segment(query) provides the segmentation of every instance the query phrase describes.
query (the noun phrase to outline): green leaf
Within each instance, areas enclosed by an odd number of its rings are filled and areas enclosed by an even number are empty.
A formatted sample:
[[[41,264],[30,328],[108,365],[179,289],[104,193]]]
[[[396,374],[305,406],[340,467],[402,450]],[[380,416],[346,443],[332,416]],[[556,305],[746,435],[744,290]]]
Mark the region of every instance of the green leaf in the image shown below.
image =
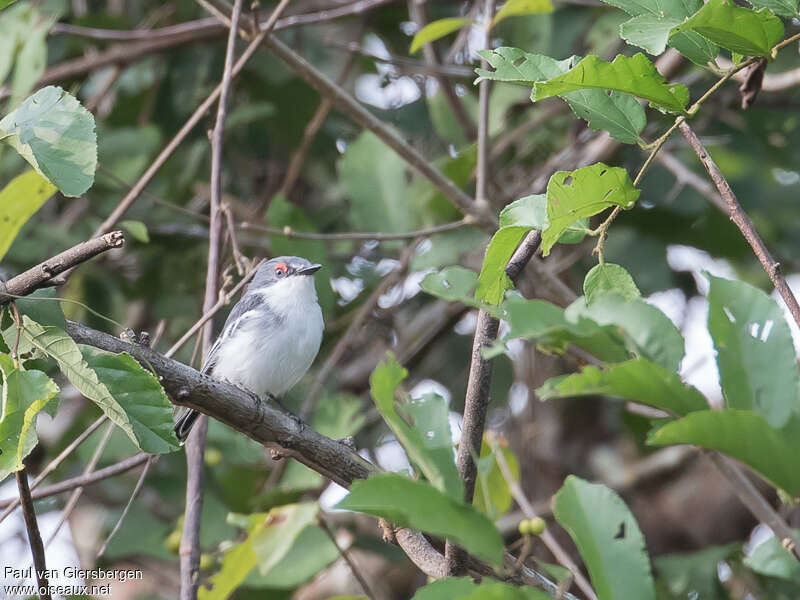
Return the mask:
[[[457,301],[466,305],[487,310],[498,316],[497,311],[491,306],[481,302],[472,296],[472,292],[478,284],[478,276],[474,271],[458,266],[449,266],[437,272],[428,274],[420,284],[422,290],[434,296],[450,301]]]
[[[645,549],[645,541],[636,521],[626,505],[616,492],[600,484],[591,484],[570,474],[553,499],[554,517],[568,532],[578,548],[591,577],[592,584],[599,600],[655,600],[655,592],[649,559]]]
[[[418,225],[406,192],[407,187],[405,165],[404,161],[390,148],[371,132],[364,132],[348,146],[338,164],[339,177],[351,201],[351,209],[348,216],[356,228],[363,231],[402,232],[411,230]]]
[[[510,47],[500,47],[493,50],[482,50],[477,53],[496,70],[475,69],[479,77],[475,80],[476,84],[485,79],[489,80],[514,83],[530,86],[537,82],[545,81],[566,73],[574,64],[576,57],[572,57],[559,61],[548,56],[539,54],[528,53],[518,48]]]
[[[0,260],[4,257],[23,224],[31,217],[56,190],[56,188],[34,171],[29,171],[16,177],[0,191]]]
[[[435,41],[449,34],[458,30],[465,25],[471,22],[469,18],[445,18],[430,23],[417,32],[412,40],[409,53],[414,54],[425,44]]]
[[[640,192],[632,184],[625,169],[617,167],[609,167],[601,162],[573,171],[559,171],[552,175],[547,185],[547,213],[550,225],[542,233],[542,251],[544,256],[549,255],[551,248],[568,227],[579,219],[593,216],[612,206],[632,207]]]
[[[798,9],[798,4],[797,0],[748,0],[750,4],[756,8],[765,8],[770,10],[777,15],[785,17],[793,17],[797,15]]]
[[[628,300],[639,298],[641,294],[632,277],[623,267],[612,263],[597,264],[585,276],[583,287],[587,305],[591,305],[594,298],[611,291],[618,293],[623,299]]]
[[[511,327],[508,338],[536,339],[540,348],[560,353],[564,353],[570,344],[574,344],[586,350],[599,359],[608,362],[621,362],[630,358],[630,354],[623,341],[613,328],[604,328],[592,320],[579,314],[571,315],[571,319],[563,308],[542,300],[527,300],[517,295],[510,295],[503,304],[506,319]]]
[[[127,352],[116,354],[86,345],[79,345],[80,352],[87,365],[96,375],[100,383],[110,394],[111,399],[124,411],[124,424],[132,429],[134,440],[141,449],[150,453],[165,453],[178,449],[179,444],[174,434],[173,407],[155,375],[145,369]]]
[[[257,565],[262,575],[268,573],[285,558],[304,529],[313,522],[318,511],[318,503],[310,502],[275,507],[267,513],[257,513],[247,516],[248,535],[244,542],[233,547],[226,553],[221,570],[210,578],[211,589],[201,585],[198,591],[199,600],[226,600]]]
[[[474,506],[494,522],[511,508],[512,496],[510,488],[501,470],[496,457],[496,451],[483,439],[481,451],[477,466],[477,475],[474,493]],[[511,473],[513,480],[518,482],[520,477],[520,470],[518,461],[512,450],[507,446],[498,445],[498,449],[502,452]]]
[[[514,16],[549,13],[553,12],[554,8],[550,0],[508,0],[497,13],[493,20],[493,26],[506,18]]]
[[[593,88],[620,91],[649,100],[651,105],[657,108],[676,113],[684,113],[689,99],[689,89],[680,84],[667,84],[647,57],[639,52],[631,58],[620,54],[610,64],[590,54],[568,72],[547,81],[536,82],[533,87],[532,99],[535,101],[585,88]]]
[[[12,4],[18,0],[0,0],[0,10],[4,9],[11,5]]]
[[[452,600],[459,599],[473,592],[478,586],[470,577],[446,577],[434,581],[418,589],[411,600]]]
[[[449,577],[436,580],[417,590],[412,600],[550,600],[550,596],[530,587],[523,586],[519,587],[507,584],[486,580],[479,584],[474,583],[470,578],[466,577],[457,578]]]
[[[549,226],[549,220],[547,216],[547,201],[545,195],[531,195],[512,202],[500,212],[500,228],[493,236],[487,249],[478,280],[478,286],[474,297],[494,306],[501,302],[506,291],[513,288],[513,284],[506,274],[505,269],[516,248],[527,233],[532,229],[543,230]],[[581,219],[570,225],[558,241],[562,243],[580,243],[588,231],[588,220]]]
[[[58,386],[43,372],[36,370],[23,370],[15,368],[12,358],[6,354],[0,354],[0,369],[2,373],[2,404],[0,412],[0,481],[10,474],[23,468],[23,460],[34,448],[38,442],[35,425],[37,415],[59,391]]]
[[[672,29],[673,33],[695,31],[724,48],[750,56],[768,56],[773,46],[783,38],[784,26],[780,19],[767,9],[755,11],[738,6],[730,0],[709,0],[701,9],[685,22]]]
[[[633,144],[641,141],[640,134],[646,124],[646,118],[644,108],[632,95],[614,91],[609,94],[603,90],[595,89],[583,89],[562,94],[560,97],[566,101],[577,116],[585,120],[591,129],[607,131],[612,137],[624,143]]]
[[[716,351],[721,383],[727,407],[746,410],[757,410],[772,427],[782,427],[798,409],[798,391],[800,384],[791,334],[782,312],[776,302],[760,290],[748,284],[709,276],[710,283],[708,325]]]
[[[719,53],[719,47],[708,39],[693,31],[685,31],[687,32],[672,33],[669,39],[668,44],[694,63],[701,67],[706,67],[709,62],[714,62]]]
[[[370,376],[370,391],[378,409],[415,466],[435,488],[456,500],[463,498],[463,484],[455,464],[449,421],[449,409],[444,399],[437,395],[429,395],[411,400],[404,398],[395,405],[395,395],[398,387],[407,376],[407,372],[397,361],[392,353],[388,353],[384,360],[379,363]]]
[[[24,298],[18,299],[15,302],[20,313],[28,316],[34,321],[43,325],[52,325],[64,329],[66,328],[66,322],[60,304],[56,290],[53,288],[43,288],[33,292]]]
[[[53,326],[44,326],[23,315],[21,337],[27,344],[56,361],[61,371],[82,394],[97,404],[115,424],[119,426],[139,448],[148,453],[163,453],[178,449],[179,445],[172,429],[172,407],[156,377],[144,369],[128,353],[114,354],[86,346],[79,347],[63,330]]]
[[[656,15],[645,14],[634,17],[620,25],[620,36],[629,43],[645,50],[649,53],[657,56],[665,51],[672,29],[684,20],[679,18],[666,18]]]
[[[800,453],[800,419],[796,416],[780,430],[770,426],[761,415],[753,411],[726,409],[718,411],[701,411],[691,413],[677,421],[669,423],[651,433],[647,442],[654,445],[693,444],[722,452],[750,466],[772,484],[783,489],[793,496],[800,495],[800,471],[796,467],[796,458]]]
[[[538,398],[545,400],[578,396],[605,395],[641,403],[679,415],[685,415],[691,412],[708,409],[708,403],[696,388],[683,383],[677,374],[645,359],[636,359],[609,366],[603,370],[593,366],[587,366],[580,373],[548,379],[537,391]]]
[[[27,99],[16,109],[0,121],[0,139],[9,144],[44,177],[60,189],[65,196],[80,196],[93,184],[97,158],[97,148],[94,118],[75,98],[58,87],[49,86],[39,90]]]
[[[504,547],[502,537],[492,523],[472,506],[455,500],[422,481],[415,481],[398,474],[377,474],[366,480],[354,482],[348,495],[336,507],[361,512],[384,518],[401,526],[415,528],[432,534],[451,539],[470,553],[496,566],[501,565]]]
[[[671,594],[665,598],[676,599],[681,598],[690,598],[693,594],[699,600],[722,600],[718,575],[718,564],[741,550],[741,543],[734,542],[723,546],[712,546],[700,551],[685,553],[661,555],[652,559],[659,576],[659,583]]]
[[[757,573],[769,577],[775,577],[792,581],[800,582],[800,563],[791,551],[787,550],[778,538],[772,535],[757,546],[750,555],[743,559],[743,564]],[[800,535],[800,530],[794,530],[795,536]]]
[[[119,226],[129,233],[136,240],[143,243],[148,243],[150,241],[147,228],[143,222],[134,220],[124,220],[119,222]]]
[[[584,298],[579,298],[566,310],[567,318],[575,320],[579,315],[591,319],[603,326],[614,326],[622,337],[628,350],[634,355],[646,358],[669,370],[677,371],[685,352],[683,338],[680,332],[663,312],[641,299],[626,300],[613,291],[596,297],[591,306],[587,306]]]
[[[262,575],[256,571],[252,571],[244,584],[247,587],[262,587],[284,589],[292,589],[303,583],[340,557],[339,551],[321,527],[314,525],[307,525],[297,536],[289,551],[266,573]]]

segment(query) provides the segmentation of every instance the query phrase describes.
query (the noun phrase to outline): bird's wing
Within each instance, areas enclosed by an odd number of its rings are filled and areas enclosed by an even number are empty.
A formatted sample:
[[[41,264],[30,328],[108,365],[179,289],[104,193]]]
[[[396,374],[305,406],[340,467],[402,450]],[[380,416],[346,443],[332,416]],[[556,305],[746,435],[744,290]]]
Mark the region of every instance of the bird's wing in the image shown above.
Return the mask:
[[[222,331],[213,344],[204,361],[201,372],[207,374],[212,371],[216,363],[221,345],[235,334],[250,319],[258,315],[254,309],[264,301],[257,296],[245,294],[233,308],[226,321]]]

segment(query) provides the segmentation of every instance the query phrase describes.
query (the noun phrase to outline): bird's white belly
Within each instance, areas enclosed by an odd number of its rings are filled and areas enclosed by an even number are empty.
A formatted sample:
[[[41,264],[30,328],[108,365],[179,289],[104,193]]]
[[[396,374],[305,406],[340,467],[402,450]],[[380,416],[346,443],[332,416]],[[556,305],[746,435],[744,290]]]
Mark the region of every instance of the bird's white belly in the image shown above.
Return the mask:
[[[321,310],[315,301],[313,306],[296,306],[286,312],[283,322],[272,335],[256,327],[249,327],[236,334],[236,343],[228,343],[221,349],[213,371],[214,376],[244,387],[263,397],[267,393],[280,397],[294,386],[313,363],[320,346],[323,328]]]

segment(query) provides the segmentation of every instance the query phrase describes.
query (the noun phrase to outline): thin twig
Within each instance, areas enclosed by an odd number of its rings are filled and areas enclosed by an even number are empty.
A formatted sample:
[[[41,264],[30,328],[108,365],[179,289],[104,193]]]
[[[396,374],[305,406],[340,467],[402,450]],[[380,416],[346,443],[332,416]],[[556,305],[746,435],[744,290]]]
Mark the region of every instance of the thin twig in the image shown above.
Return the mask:
[[[39,484],[52,472],[81,444],[106,421],[107,417],[103,414],[85,430],[74,440],[55,458],[50,462],[34,480],[30,485],[31,490],[36,489]],[[0,524],[19,504],[19,497],[12,500],[8,506],[0,516]],[[1,507],[3,502],[0,502]]]
[[[476,226],[475,220],[469,215],[460,220],[415,231],[396,233],[370,232],[352,232],[330,233],[303,232],[297,231],[289,227],[279,228],[264,226],[243,221],[239,226],[240,229],[258,231],[270,234],[283,236],[288,238],[330,241],[357,240],[368,240],[383,241],[412,239],[446,232],[469,226]]]
[[[359,583],[363,591],[370,600],[374,600],[377,598],[367,581],[366,576],[362,573],[360,569],[356,564],[348,549],[340,545],[336,539],[335,533],[331,529],[325,517],[320,514],[319,521],[322,529],[326,533],[337,550],[349,567],[352,573]]]
[[[758,234],[751,220],[739,203],[727,180],[720,170],[688,123],[684,122],[679,125],[682,133],[702,163],[727,206],[728,215],[741,232],[784,301],[796,323],[800,326],[800,305],[780,270],[780,263],[775,261],[765,244]]]
[[[597,600],[597,596],[591,585],[566,551],[549,531],[545,529],[540,536],[544,543],[559,563],[565,567],[571,572],[576,584],[590,600]],[[494,440],[490,440],[495,459],[510,490],[513,497],[522,510],[528,520],[538,517],[521,487],[513,476],[503,453]]]
[[[222,147],[223,149],[224,124],[234,68],[234,57],[242,0],[235,0],[232,13],[227,43],[223,73],[219,86],[220,92],[215,125],[211,135],[211,188],[210,193],[208,254],[203,313],[207,313],[218,301],[218,285],[222,222],[220,212]],[[204,486],[204,466],[205,442],[208,424],[206,415],[201,415],[194,427],[194,434],[187,439],[186,450],[187,472],[186,498],[183,530],[179,549],[181,586],[180,594],[181,600],[194,600],[197,596],[200,556],[200,533]],[[204,326],[202,334],[204,357],[213,346],[213,324],[209,319]],[[280,11],[286,2],[282,2],[276,10]]]
[[[150,455],[147,460],[134,488],[119,518],[109,534],[103,543],[96,556],[98,560],[104,553],[113,537],[117,533],[120,528],[143,484],[150,467],[157,459],[157,455]]]
[[[231,208],[228,203],[222,203],[220,209],[225,219],[226,227],[231,244],[231,248],[233,256],[235,268],[239,276],[243,276],[246,272],[248,261],[240,250],[236,234],[236,229]]]
[[[35,569],[39,595],[42,600],[51,600],[46,564],[44,548],[28,483],[26,469],[24,468],[15,473],[22,505],[24,518]]]

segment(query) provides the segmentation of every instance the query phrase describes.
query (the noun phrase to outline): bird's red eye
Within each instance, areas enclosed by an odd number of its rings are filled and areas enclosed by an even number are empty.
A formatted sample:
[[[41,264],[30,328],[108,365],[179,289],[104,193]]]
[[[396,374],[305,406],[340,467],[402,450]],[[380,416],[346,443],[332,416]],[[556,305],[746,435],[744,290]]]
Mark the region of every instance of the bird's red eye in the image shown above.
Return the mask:
[[[285,275],[288,270],[288,266],[284,263],[280,263],[275,266],[275,271],[276,275],[281,276]]]

